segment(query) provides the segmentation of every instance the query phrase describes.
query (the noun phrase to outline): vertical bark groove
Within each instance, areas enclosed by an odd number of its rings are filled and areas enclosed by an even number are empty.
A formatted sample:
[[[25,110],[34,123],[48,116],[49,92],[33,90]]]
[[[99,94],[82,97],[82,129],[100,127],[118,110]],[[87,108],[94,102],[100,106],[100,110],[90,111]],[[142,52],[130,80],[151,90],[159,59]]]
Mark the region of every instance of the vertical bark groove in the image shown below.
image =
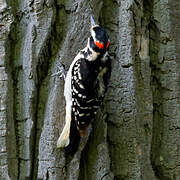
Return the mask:
[[[177,18],[174,17],[174,14],[180,7],[179,1],[176,5],[175,9],[173,5],[175,3],[172,1],[167,2],[159,1],[155,1],[154,6],[154,10],[153,15],[154,19],[151,25],[150,29],[151,33],[150,38],[151,39],[150,44],[152,79],[153,105],[154,108],[153,113],[153,129],[152,154],[152,163],[156,176],[160,179],[168,179],[166,180],[175,179],[179,179],[180,176],[175,167],[177,166],[179,160],[177,158],[178,151],[176,150],[179,144],[178,140],[179,136],[176,130],[175,130],[179,123],[180,122],[175,120],[179,118],[179,96],[177,90],[176,90],[179,86],[179,75],[177,68],[179,63],[177,63],[177,59],[179,59],[175,51],[177,51],[178,47],[176,43],[179,39],[174,30],[179,27],[179,23],[177,22]],[[177,25],[172,25],[174,21]],[[168,20],[172,18],[172,22]]]

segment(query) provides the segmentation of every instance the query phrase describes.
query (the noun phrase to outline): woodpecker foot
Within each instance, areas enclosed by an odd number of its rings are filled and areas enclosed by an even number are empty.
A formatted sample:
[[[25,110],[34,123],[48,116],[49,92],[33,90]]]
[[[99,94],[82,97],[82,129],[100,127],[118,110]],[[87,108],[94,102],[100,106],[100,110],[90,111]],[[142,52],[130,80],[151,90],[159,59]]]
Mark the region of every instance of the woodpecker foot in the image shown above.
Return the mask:
[[[57,72],[52,74],[51,76],[53,77],[54,76],[59,76],[59,78],[61,78],[65,80],[66,76],[66,72],[65,68],[63,64],[59,62],[58,61],[56,66],[57,68]]]

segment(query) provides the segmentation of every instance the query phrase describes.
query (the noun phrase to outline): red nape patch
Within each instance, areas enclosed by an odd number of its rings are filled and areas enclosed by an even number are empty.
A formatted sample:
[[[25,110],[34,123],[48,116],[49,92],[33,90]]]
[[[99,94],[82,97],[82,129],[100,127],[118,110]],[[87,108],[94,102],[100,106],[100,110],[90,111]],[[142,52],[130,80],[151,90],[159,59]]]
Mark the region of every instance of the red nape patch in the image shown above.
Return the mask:
[[[97,47],[101,49],[104,49],[104,44],[97,41],[94,42]]]
[[[108,39],[108,42],[106,46],[106,50],[109,46],[110,42]]]

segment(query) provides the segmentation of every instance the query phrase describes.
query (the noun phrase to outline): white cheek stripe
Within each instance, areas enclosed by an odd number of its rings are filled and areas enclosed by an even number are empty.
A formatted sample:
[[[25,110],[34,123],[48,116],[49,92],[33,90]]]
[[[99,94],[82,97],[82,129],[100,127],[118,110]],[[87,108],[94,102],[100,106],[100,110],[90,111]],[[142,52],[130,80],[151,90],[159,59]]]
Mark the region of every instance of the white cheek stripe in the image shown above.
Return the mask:
[[[98,56],[100,53],[94,51],[90,46],[90,39],[88,39],[88,43],[86,48],[85,49],[86,52],[88,48],[90,50],[92,54],[88,55],[87,60],[92,61],[96,60]]]

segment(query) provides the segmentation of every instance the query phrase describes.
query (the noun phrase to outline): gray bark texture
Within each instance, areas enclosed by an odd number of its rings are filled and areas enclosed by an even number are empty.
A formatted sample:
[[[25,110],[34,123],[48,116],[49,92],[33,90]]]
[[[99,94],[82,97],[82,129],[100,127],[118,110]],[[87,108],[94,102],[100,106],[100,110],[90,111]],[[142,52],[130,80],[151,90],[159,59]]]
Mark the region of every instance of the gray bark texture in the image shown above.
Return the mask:
[[[174,0],[0,0],[0,180],[180,180],[180,19],[180,0]],[[96,118],[92,124],[90,135],[82,139],[78,150],[74,157],[65,157],[64,150],[56,148],[56,142],[64,126],[65,104],[63,93],[64,82],[59,77],[51,75],[57,71],[57,63],[65,64],[66,71],[79,50],[85,47],[90,33],[90,13],[92,7],[96,19],[107,31],[110,37],[110,54],[112,58],[112,74],[109,88],[102,106],[98,112]]]

